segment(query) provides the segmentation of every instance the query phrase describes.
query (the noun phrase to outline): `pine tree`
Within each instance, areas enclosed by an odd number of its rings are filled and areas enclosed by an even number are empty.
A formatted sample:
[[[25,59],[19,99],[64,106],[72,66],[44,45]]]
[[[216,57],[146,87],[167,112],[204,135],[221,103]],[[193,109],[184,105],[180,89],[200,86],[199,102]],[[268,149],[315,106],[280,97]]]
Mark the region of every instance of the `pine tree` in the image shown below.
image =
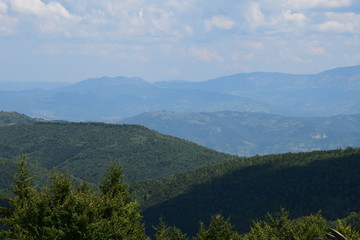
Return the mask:
[[[183,234],[180,229],[176,228],[175,226],[171,226],[171,227],[166,225],[166,224],[161,217],[160,220],[158,227],[154,227],[154,228],[156,232],[155,235],[155,239],[158,240],[186,240],[186,234]]]
[[[146,239],[144,227],[141,223],[141,217],[138,209],[140,204],[131,201],[131,196],[129,193],[129,186],[123,182],[122,168],[112,163],[109,168],[108,173],[100,185],[100,194],[98,204],[97,203],[98,214],[100,218],[95,225],[95,239],[116,239],[137,240]]]
[[[225,220],[220,214],[216,214],[218,215],[213,216],[210,223],[208,228],[207,229],[203,223],[200,224],[199,234],[198,232],[197,236],[193,239],[196,240],[220,240],[224,239],[231,240],[240,240],[241,236],[234,230],[234,228],[229,221],[229,219]]]
[[[39,200],[37,193],[34,187],[30,185],[30,181],[34,178],[30,176],[28,168],[28,163],[24,160],[26,156],[21,156],[22,160],[18,164],[19,171],[15,174],[14,179],[14,184],[11,189],[15,196],[12,198],[5,196],[5,200],[13,207],[9,208],[1,208],[0,213],[2,218],[0,218],[0,223],[6,226],[7,230],[0,230],[0,237],[4,237],[7,239],[30,239],[27,237],[32,235],[36,236],[40,236],[42,232],[33,222],[39,222],[41,217],[41,213],[36,210],[36,206]]]
[[[0,213],[3,217],[0,222],[5,225],[6,229],[0,231],[0,237],[4,237],[7,239],[28,240],[32,239],[71,240],[121,239],[128,240],[136,240],[149,239],[145,234],[144,227],[141,222],[141,217],[138,210],[138,204],[132,201],[128,186],[123,182],[122,169],[114,164],[110,166],[108,173],[99,187],[99,192],[94,191],[85,181],[77,187],[74,186],[69,175],[52,172],[51,185],[42,191],[38,191],[30,184],[31,178],[28,169],[28,164],[23,159],[19,164],[19,171],[14,177],[15,184],[12,190],[14,197],[7,197],[6,200],[10,203],[11,209],[2,208]]]

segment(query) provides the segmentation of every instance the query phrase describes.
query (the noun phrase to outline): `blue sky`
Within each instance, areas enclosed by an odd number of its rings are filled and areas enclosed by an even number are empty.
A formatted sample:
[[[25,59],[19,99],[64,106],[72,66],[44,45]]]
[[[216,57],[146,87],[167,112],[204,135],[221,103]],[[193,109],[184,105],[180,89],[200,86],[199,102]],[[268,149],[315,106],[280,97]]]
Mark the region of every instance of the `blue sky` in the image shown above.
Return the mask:
[[[331,68],[360,64],[360,0],[260,0],[256,1],[236,0],[211,1],[207,0],[60,0],[55,1],[39,0],[0,0],[0,81],[58,81],[73,82],[92,77],[109,76],[137,76],[149,81],[160,81],[178,79],[190,81],[199,81],[240,72],[271,71],[291,73],[314,73]]]

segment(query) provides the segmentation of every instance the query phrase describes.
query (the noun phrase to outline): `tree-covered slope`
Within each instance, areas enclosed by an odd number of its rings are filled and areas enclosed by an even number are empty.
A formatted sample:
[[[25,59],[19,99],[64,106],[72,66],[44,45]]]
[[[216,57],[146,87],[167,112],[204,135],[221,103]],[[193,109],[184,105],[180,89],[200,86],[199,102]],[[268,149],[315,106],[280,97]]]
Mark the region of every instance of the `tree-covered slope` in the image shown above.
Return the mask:
[[[125,174],[130,182],[152,178],[166,177],[176,173],[184,172],[215,163],[219,163],[230,157],[230,155],[220,153],[187,141],[161,134],[138,125],[123,125],[96,123],[47,122],[46,122],[39,122],[31,124],[21,124],[0,126],[0,158],[14,159],[21,154],[26,154],[30,163],[46,169],[56,168],[61,171],[66,171],[75,177],[86,178],[91,182],[98,182],[107,166],[109,161],[113,159],[121,163],[125,170]]]
[[[222,152],[226,152],[243,156],[252,156],[258,154],[265,154],[319,150],[326,150],[338,148],[345,148],[348,146],[360,146],[360,115],[343,115],[331,117],[315,117],[311,118],[289,117],[271,114],[261,113],[239,112],[226,111],[218,112],[188,113],[172,112],[156,112],[144,113],[124,120],[120,123],[125,123],[140,124],[157,131],[191,141]]]
[[[39,119],[35,119],[28,116],[24,114],[22,114],[15,112],[8,112],[0,111],[0,126],[2,125],[21,124],[30,124],[40,120]]]
[[[212,214],[220,213],[225,216],[230,216],[234,224],[242,231],[247,231],[252,220],[261,218],[268,212],[275,212],[281,207],[288,209],[294,217],[304,216],[321,210],[323,215],[329,219],[343,218],[353,211],[360,211],[360,148],[348,148],[344,150],[318,151],[307,153],[293,153],[252,157],[234,160],[172,177],[167,179],[146,181],[133,187],[138,198],[142,199],[145,208],[143,213],[145,217],[145,222],[154,224],[161,215],[170,225],[175,225],[189,233],[194,233],[196,229],[196,223],[208,219]]]

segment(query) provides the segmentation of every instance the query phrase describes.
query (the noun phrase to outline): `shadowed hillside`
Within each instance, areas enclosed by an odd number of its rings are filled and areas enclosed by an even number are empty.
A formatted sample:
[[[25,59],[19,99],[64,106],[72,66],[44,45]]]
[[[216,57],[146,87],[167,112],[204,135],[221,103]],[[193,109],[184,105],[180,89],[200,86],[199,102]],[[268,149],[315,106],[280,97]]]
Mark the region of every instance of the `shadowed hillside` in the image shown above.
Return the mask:
[[[282,206],[292,213],[292,217],[297,217],[315,213],[320,210],[325,217],[329,219],[343,218],[353,211],[360,211],[360,205],[358,199],[360,199],[360,150],[349,148],[345,150],[338,150],[319,152],[272,155],[235,160],[215,166],[209,167],[168,179],[148,181],[134,187],[139,196],[143,196],[144,205],[148,207],[144,209],[145,222],[154,224],[161,215],[170,225],[175,225],[187,232],[192,234],[196,231],[197,222],[207,219],[218,212],[225,216],[230,216],[233,223],[238,226],[240,231],[246,231],[252,220],[261,218],[268,212],[276,211]]]

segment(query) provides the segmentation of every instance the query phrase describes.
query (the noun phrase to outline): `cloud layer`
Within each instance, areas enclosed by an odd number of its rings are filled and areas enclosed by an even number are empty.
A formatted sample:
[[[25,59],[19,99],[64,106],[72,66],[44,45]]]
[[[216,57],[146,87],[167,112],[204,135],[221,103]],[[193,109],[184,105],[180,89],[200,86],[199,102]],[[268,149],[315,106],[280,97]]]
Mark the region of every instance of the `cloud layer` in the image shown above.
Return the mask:
[[[350,0],[271,0],[210,2],[203,0],[169,0],[165,1],[155,0],[59,0],[55,1],[41,0],[0,0],[0,36],[3,40],[0,55],[15,62],[15,54],[10,51],[20,47],[16,45],[24,41],[27,47],[23,53],[15,52],[39,59],[56,58],[61,62],[69,58],[96,61],[98,66],[94,72],[85,73],[80,62],[77,73],[74,69],[68,72],[80,77],[89,74],[114,74],[143,75],[153,80],[164,80],[168,77],[177,77],[192,80],[242,71],[286,71],[290,72],[315,71],[340,65],[338,58],[339,54],[346,58],[342,65],[359,64],[360,48],[359,38],[360,28],[360,4]],[[3,78],[11,74],[4,74]]]

